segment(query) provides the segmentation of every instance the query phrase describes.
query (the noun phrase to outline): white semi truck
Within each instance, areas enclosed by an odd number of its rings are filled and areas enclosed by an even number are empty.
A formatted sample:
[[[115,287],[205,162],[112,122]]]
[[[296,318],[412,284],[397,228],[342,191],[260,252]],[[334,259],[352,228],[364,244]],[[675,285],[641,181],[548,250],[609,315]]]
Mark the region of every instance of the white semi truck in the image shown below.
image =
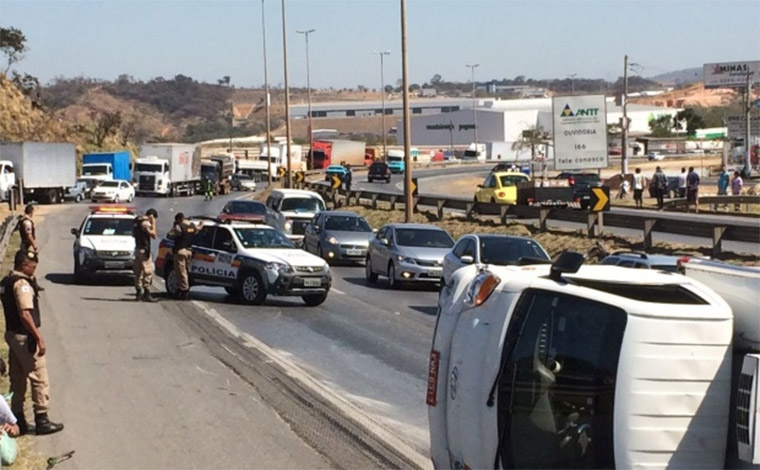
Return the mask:
[[[438,318],[430,357],[427,396],[433,464],[437,468],[760,468],[760,411],[758,399],[760,356],[760,270],[701,260],[682,260],[684,275],[611,266],[584,266],[582,254],[565,253],[552,265],[509,266],[470,266],[457,270],[440,293]]]
[[[200,151],[194,145],[186,144],[166,143],[168,144],[145,144],[140,149],[140,157],[135,161],[133,176],[137,194],[147,194],[173,196],[184,195],[193,195],[200,184],[200,174],[201,164]]]

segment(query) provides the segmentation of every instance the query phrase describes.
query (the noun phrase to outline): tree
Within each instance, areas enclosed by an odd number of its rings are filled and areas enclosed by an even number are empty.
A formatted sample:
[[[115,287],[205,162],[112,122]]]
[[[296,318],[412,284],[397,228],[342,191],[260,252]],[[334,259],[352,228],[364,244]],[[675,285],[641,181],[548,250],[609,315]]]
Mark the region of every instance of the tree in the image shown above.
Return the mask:
[[[436,74],[431,78],[430,83],[433,87],[434,87],[438,85],[442,82],[442,77],[440,74]]]
[[[541,127],[534,126],[522,131],[521,138],[519,141],[513,143],[512,149],[516,151],[524,150],[529,148],[531,152],[531,159],[532,163],[536,161],[536,147],[540,145],[546,145],[551,139],[551,135]],[[545,158],[541,165],[542,172],[545,178],[546,163]]]
[[[222,86],[228,86],[230,85],[231,77],[229,76],[223,76],[222,78],[217,80],[218,84]]]
[[[26,45],[26,36],[19,30],[10,26],[10,28],[0,28],[0,52],[6,56],[7,65],[3,73],[7,74],[13,65],[23,59],[26,52],[28,52],[28,48]]]
[[[649,121],[649,126],[652,132],[650,136],[657,137],[668,137],[672,136],[673,123],[670,114],[666,114],[659,117]]]
[[[99,148],[103,146],[105,139],[116,134],[118,131],[122,123],[122,116],[120,111],[111,112],[107,111],[91,111],[90,116],[94,122],[94,127],[91,131],[91,142]]]
[[[676,130],[682,130],[685,122],[685,125],[688,136],[692,137],[696,135],[696,130],[702,128],[706,127],[704,119],[696,112],[694,108],[685,108],[685,109],[677,113],[675,117],[674,123]]]
[[[391,85],[386,85],[384,88],[385,93],[388,94],[392,93],[394,91],[394,87]]]
[[[37,78],[26,73],[22,75],[14,71],[13,70],[11,79],[17,87],[21,90],[23,94],[29,97],[32,101],[33,107],[38,108],[40,107],[40,84]]]

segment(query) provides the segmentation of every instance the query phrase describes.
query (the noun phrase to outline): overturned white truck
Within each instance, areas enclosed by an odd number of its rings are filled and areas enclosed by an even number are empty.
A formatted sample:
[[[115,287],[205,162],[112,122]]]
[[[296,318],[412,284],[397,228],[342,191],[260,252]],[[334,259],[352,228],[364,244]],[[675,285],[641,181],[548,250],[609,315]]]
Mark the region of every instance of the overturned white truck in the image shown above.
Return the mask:
[[[427,397],[433,462],[436,468],[759,468],[760,462],[758,427],[758,383],[760,351],[760,270],[698,260],[682,260],[685,275],[649,270],[583,265],[583,256],[566,252],[552,265],[514,266],[471,266],[458,270],[440,292],[438,317],[430,356]]]

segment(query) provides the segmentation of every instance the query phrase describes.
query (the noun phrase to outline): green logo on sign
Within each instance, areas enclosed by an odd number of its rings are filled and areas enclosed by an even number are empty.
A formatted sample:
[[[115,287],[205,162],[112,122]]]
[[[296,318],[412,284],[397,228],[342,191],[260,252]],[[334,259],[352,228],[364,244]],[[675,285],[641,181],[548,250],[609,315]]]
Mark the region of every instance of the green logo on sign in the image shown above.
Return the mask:
[[[599,112],[599,108],[584,108],[578,109],[574,112],[570,106],[567,103],[561,112],[560,117],[575,117],[594,116],[598,116]]]

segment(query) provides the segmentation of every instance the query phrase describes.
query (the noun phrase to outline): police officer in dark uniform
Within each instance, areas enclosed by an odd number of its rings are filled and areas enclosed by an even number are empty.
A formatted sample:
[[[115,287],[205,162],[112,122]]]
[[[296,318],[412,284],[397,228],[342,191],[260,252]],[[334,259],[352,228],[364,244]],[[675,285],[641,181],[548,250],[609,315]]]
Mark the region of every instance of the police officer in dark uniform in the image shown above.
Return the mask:
[[[18,228],[21,244],[21,248],[22,250],[38,252],[38,247],[36,241],[36,230],[33,219],[34,211],[34,207],[32,204],[28,204],[25,208],[23,216],[19,219]]]
[[[64,428],[63,424],[53,422],[48,419],[49,395],[49,380],[46,363],[46,344],[40,331],[41,321],[38,298],[39,292],[32,280],[38,263],[37,254],[31,250],[21,250],[16,253],[13,271],[0,281],[0,298],[3,306],[6,325],[5,339],[9,347],[10,379],[10,389],[13,394],[11,401],[11,410],[18,420],[19,430],[23,435],[28,429],[24,413],[24,403],[28,380],[31,384],[31,395],[35,417],[35,433],[39,435],[59,432]]]
[[[153,273],[153,262],[151,256],[151,240],[156,238],[156,222],[158,215],[156,209],[148,209],[145,215],[136,218],[133,227],[132,233],[135,240],[135,257],[134,266],[136,297],[136,301],[156,302],[157,300],[152,297],[150,289],[151,288]]]
[[[349,192],[351,191],[352,179],[352,172],[350,164],[346,164],[346,172],[344,176],[344,182],[346,191]]]
[[[178,213],[175,217],[174,225],[168,234],[168,238],[174,241],[173,252],[173,268],[176,276],[178,287],[177,299],[182,300],[188,300],[190,287],[189,282],[189,273],[192,254],[191,245],[192,247],[193,238],[197,233],[198,229],[195,225],[185,220],[183,213]]]

